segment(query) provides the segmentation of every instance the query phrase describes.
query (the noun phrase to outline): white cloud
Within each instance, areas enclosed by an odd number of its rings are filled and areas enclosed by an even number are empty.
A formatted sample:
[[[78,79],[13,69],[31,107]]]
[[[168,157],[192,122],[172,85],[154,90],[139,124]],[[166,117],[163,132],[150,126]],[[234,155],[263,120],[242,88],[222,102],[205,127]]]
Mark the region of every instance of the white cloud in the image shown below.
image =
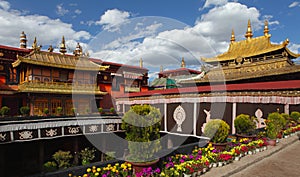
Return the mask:
[[[71,24],[65,23],[58,19],[52,19],[46,16],[38,15],[24,15],[15,9],[9,9],[9,11],[4,10],[0,8],[0,39],[4,45],[19,46],[19,37],[21,32],[24,31],[27,35],[28,42],[27,46],[30,47],[33,41],[35,36],[37,37],[38,43],[44,46],[51,45],[58,46],[61,41],[62,36],[64,35],[67,42],[69,39],[75,40],[87,40],[91,38],[91,36],[88,32],[84,31],[76,31],[73,29]]]
[[[228,1],[229,0],[206,0],[204,6],[201,8],[198,9],[200,10],[211,7],[212,6],[218,6],[226,4]]]
[[[292,3],[287,7],[292,8],[298,6],[300,6],[300,2],[296,1]]]
[[[60,4],[56,6],[56,13],[61,16],[63,16],[69,12],[69,10],[65,9],[63,6],[63,4]]]
[[[82,13],[82,11],[78,9],[77,9],[73,12],[78,15]]]
[[[99,21],[95,22],[95,24],[102,25],[104,30],[113,31],[119,30],[118,29],[119,25],[127,21],[130,16],[130,13],[126,11],[122,11],[117,9],[112,9],[108,10],[101,16]]]
[[[300,52],[300,44],[290,43],[288,47],[291,51],[298,54],[299,52],[300,54],[299,50]]]
[[[5,1],[3,1],[1,0],[0,3],[0,8],[1,8],[6,11],[10,9],[10,5],[9,2]]]

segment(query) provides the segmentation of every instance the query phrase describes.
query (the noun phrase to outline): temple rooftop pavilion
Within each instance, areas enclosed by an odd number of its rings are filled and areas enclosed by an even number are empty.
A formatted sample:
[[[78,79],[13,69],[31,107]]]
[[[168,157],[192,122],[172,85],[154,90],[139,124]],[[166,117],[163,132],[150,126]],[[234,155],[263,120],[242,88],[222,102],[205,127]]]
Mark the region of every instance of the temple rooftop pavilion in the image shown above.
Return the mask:
[[[292,59],[298,58],[300,55],[292,52],[286,47],[289,43],[289,39],[284,40],[281,44],[274,44],[270,42],[271,34],[269,34],[268,22],[265,20],[264,31],[264,36],[253,37],[250,20],[249,19],[246,33],[245,35],[246,39],[241,41],[236,41],[234,32],[232,29],[230,44],[227,52],[221,54],[211,58],[206,58],[202,57],[201,60],[213,66],[205,75],[204,77],[195,79],[185,80],[180,83],[196,83],[200,85],[210,82],[240,82],[256,82],[265,81],[286,80],[297,79],[300,75],[300,65],[295,65]]]

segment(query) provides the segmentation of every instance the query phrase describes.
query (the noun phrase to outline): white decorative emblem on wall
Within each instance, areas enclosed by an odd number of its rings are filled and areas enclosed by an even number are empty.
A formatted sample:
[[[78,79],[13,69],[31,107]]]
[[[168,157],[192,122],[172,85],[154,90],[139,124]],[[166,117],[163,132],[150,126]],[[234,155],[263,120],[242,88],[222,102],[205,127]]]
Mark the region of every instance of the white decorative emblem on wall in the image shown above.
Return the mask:
[[[178,107],[174,110],[173,117],[176,122],[177,126],[177,130],[178,132],[182,132],[182,130],[181,126],[185,119],[186,119],[186,115],[185,111],[181,105],[178,105],[180,106],[176,106]]]
[[[57,129],[49,129],[51,130],[46,130],[46,136],[48,136],[52,137],[57,135]]]
[[[89,130],[90,132],[94,132],[98,131],[98,126],[96,125],[91,125],[90,127],[89,125]]]
[[[20,132],[19,135],[20,135],[19,138],[22,139],[31,139],[33,137],[32,134],[34,132],[30,131],[22,131],[24,132]]]
[[[258,128],[262,128],[266,126],[265,121],[262,117],[263,115],[263,113],[261,109],[257,109],[255,113],[255,115],[257,119],[256,123],[257,127]]]
[[[205,112],[206,116],[206,123],[204,123],[201,130],[202,130],[203,133],[207,122],[209,122],[211,118],[211,114],[209,109],[209,111],[205,109],[203,111]]]
[[[110,125],[106,125],[106,131],[110,132],[108,131],[114,131],[114,124],[108,124]]]
[[[6,134],[2,134],[1,132],[0,136],[0,140],[3,141],[7,140],[6,139]]]
[[[79,128],[81,127],[68,127],[69,133],[72,134],[77,134],[79,132]]]

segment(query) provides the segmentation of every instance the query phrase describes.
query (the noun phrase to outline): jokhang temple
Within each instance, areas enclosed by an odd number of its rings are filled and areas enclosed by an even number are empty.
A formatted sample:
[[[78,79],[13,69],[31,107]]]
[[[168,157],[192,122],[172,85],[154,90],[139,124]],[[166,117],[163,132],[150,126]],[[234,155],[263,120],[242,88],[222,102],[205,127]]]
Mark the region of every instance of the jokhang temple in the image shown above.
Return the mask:
[[[199,74],[191,73],[180,79],[174,76],[183,75],[182,70],[186,71],[184,59],[180,69],[168,71],[161,71],[159,75],[169,79],[173,79],[179,86],[178,88],[173,88],[161,90],[155,89],[142,93],[130,93],[118,98],[116,102],[121,111],[126,112],[132,104],[151,104],[159,108],[161,112],[164,116],[162,122],[164,132],[202,136],[202,125],[211,118],[220,118],[226,121],[231,127],[231,132],[235,133],[233,122],[236,116],[242,113],[257,117],[259,121],[257,127],[263,126],[263,118],[266,118],[269,113],[277,111],[287,113],[294,111],[300,111],[300,89],[300,66],[296,64],[292,61],[300,56],[300,55],[292,52],[287,47],[289,40],[287,39],[280,44],[272,44],[270,40],[271,36],[269,33],[268,22],[266,21],[264,27],[264,35],[257,37],[253,37],[250,20],[248,23],[247,30],[245,36],[246,39],[241,41],[235,41],[234,31],[232,31],[230,44],[227,52],[221,54],[211,58],[202,58],[203,61],[212,66],[210,70]],[[155,84],[151,87],[155,88]]]
[[[18,167],[15,176],[22,176],[37,173],[43,171],[43,163],[50,160],[53,153],[59,150],[77,152],[86,147],[93,147],[91,139],[96,140],[105,150],[116,151],[117,147],[111,135],[116,134],[123,136],[120,126],[122,114],[129,110],[130,106],[136,104],[150,104],[160,109],[162,116],[162,122],[161,133],[173,135],[177,138],[183,136],[202,138],[202,127],[209,119],[220,118],[226,121],[231,127],[231,133],[235,133],[233,122],[236,116],[243,113],[258,118],[257,127],[263,127],[268,113],[277,111],[287,113],[294,111],[300,111],[300,66],[293,63],[300,55],[292,52],[287,47],[289,40],[287,39],[280,44],[271,44],[269,31],[267,22],[265,23],[263,36],[253,37],[250,21],[249,20],[244,41],[236,41],[233,30],[228,51],[214,57],[201,59],[211,68],[199,71],[188,69],[183,58],[179,69],[160,72],[157,79],[148,86],[148,69],[144,68],[141,60],[139,66],[132,66],[95,59],[83,54],[81,46],[78,44],[72,55],[67,53],[64,37],[60,45],[59,53],[54,52],[51,46],[44,52],[35,39],[31,49],[27,48],[27,40],[24,31],[20,37],[20,48],[0,45],[0,107],[7,106],[11,109],[8,116],[0,119],[0,167],[3,167],[0,176],[11,176],[11,171]],[[118,114],[103,116],[98,113],[98,108],[103,108],[107,111],[113,107]],[[14,117],[20,114],[19,109],[23,106],[28,106],[30,110],[30,116],[24,117]],[[167,140],[164,147],[169,148],[176,147],[171,138]],[[103,159],[103,154],[98,150],[95,156],[97,160]],[[45,110],[50,110],[47,116]],[[60,107],[62,112],[57,112]]]

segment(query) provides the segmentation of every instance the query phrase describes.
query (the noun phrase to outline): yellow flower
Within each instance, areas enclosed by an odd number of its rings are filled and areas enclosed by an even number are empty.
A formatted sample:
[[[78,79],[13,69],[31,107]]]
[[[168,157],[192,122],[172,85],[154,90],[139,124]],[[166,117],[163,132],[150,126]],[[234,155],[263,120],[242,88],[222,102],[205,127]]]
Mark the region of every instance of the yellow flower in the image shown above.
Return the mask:
[[[88,175],[86,174],[84,174],[83,177],[88,177]]]
[[[101,170],[101,168],[97,168],[97,172],[100,172]]]
[[[88,173],[91,172],[91,168],[88,168],[87,171]]]
[[[95,176],[99,176],[99,175],[98,171],[96,174],[95,172]]]
[[[69,177],[73,177],[72,176],[71,172],[70,174],[68,174]]]

